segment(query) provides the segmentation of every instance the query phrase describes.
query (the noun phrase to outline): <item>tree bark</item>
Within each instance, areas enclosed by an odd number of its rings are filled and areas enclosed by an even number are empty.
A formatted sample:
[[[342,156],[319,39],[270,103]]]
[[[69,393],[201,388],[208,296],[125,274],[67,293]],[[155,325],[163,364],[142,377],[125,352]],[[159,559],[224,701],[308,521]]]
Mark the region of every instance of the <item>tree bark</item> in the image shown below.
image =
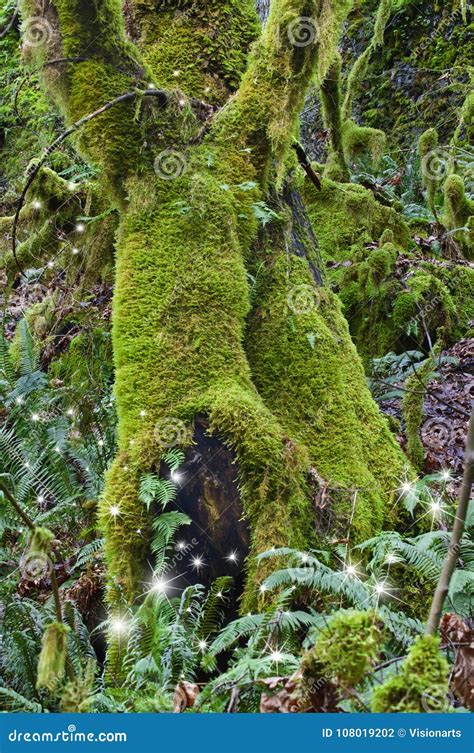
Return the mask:
[[[384,519],[383,497],[403,467],[403,459],[368,393],[361,365],[335,297],[325,287],[315,237],[297,192],[288,192],[274,230],[275,247],[257,243],[259,213],[268,213],[268,187],[282,185],[289,169],[297,168],[291,147],[305,93],[317,67],[323,77],[333,60],[338,28],[349,3],[324,0],[273,0],[264,30],[253,47],[238,90],[207,124],[205,138],[200,138],[202,125],[186,95],[192,93],[191,79],[184,80],[183,92],[168,90],[166,109],[122,102],[86,124],[75,141],[80,154],[100,167],[104,190],[120,210],[113,309],[113,339],[118,419],[118,454],[108,474],[98,517],[106,540],[109,603],[114,614],[126,609],[143,588],[143,562],[151,522],[137,495],[142,474],[159,468],[162,454],[169,446],[192,447],[194,427],[202,419],[235,458],[240,502],[250,530],[250,553],[244,607],[257,604],[255,554],[276,545],[306,548],[315,540],[314,479],[319,474],[336,483],[334,502],[343,518],[355,486],[361,487],[360,515],[354,516],[360,535],[380,529]],[[126,38],[123,18],[115,0],[50,0],[43,12],[34,0],[22,0],[23,21],[43,13],[53,33],[42,52],[46,59],[87,58],[76,63],[64,63],[45,75],[45,82],[69,124],[129,91],[162,86],[157,72],[168,78],[171,60],[156,36],[148,49],[147,23],[151,37],[153,16],[138,17],[137,47]],[[161,22],[176,24],[176,9],[189,14],[182,22],[194,28],[195,19],[187,4],[163,0],[155,11]],[[217,65],[215,100],[236,86],[222,55]],[[298,24],[316,22],[320,33],[303,45],[298,42]],[[202,53],[198,54],[198,93],[204,93],[206,77],[201,74]],[[257,280],[257,302],[251,300],[249,273]],[[298,294],[315,303],[302,312]],[[131,34],[138,12],[131,2]],[[146,63],[138,47],[154,51]],[[230,0],[219,5],[222,14],[235,4]]]

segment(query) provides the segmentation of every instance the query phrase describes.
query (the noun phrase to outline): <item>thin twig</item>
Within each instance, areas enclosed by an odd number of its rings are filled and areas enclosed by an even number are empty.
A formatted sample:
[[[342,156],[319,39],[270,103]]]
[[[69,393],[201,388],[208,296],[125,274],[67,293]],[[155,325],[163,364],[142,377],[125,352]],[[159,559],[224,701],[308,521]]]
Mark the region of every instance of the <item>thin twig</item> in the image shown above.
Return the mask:
[[[35,531],[35,524],[21,506],[15,499],[4,482],[0,478],[0,491],[2,491],[4,495],[27,526],[31,531]]]
[[[17,5],[10,19],[5,27],[1,30],[0,35],[0,39],[1,39],[7,35],[7,34],[13,26],[18,16],[19,11],[18,9],[18,5]]]

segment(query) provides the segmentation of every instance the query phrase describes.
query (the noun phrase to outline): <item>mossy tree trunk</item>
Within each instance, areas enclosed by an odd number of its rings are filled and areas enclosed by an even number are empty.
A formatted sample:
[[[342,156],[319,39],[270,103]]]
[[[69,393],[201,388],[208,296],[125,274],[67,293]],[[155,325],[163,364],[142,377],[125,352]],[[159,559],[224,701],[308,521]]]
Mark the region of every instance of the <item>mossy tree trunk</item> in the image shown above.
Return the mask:
[[[123,14],[118,0],[21,0],[24,25],[34,17],[43,17],[51,31],[46,44],[33,49],[39,62],[76,59],[45,68],[45,86],[69,123],[125,92],[154,87],[167,90],[165,107],[141,98],[118,105],[83,127],[75,142],[80,154],[100,168],[104,190],[120,213],[113,308],[113,330],[119,446],[100,505],[100,523],[105,533],[110,604],[114,611],[131,602],[141,590],[141,567],[151,521],[137,496],[141,475],[159,467],[164,447],[174,444],[190,449],[196,422],[220,438],[235,456],[241,503],[252,534],[244,605],[256,603],[254,554],[276,545],[307,547],[316,540],[321,486],[331,487],[336,531],[343,539],[350,516],[358,539],[383,527],[405,462],[367,390],[363,370],[335,296],[326,288],[315,235],[302,200],[303,178],[290,150],[307,88],[316,70],[323,81],[335,57],[335,41],[349,3],[324,0],[273,0],[265,30],[258,32],[253,0],[160,1],[153,4],[128,0]],[[318,34],[303,46],[297,34],[309,21],[318,25]],[[259,216],[270,225],[259,233]],[[246,60],[249,42],[257,38]]]

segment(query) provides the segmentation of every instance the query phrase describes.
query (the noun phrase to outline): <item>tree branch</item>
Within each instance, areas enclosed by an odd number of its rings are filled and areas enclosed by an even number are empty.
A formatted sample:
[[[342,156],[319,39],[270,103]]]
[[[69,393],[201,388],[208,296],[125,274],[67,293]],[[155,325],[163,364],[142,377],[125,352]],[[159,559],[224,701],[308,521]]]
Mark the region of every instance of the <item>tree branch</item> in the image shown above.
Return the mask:
[[[39,160],[30,171],[27,180],[19,198],[13,222],[12,233],[12,252],[17,268],[22,276],[26,277],[17,257],[16,250],[16,240],[18,220],[22,209],[27,192],[44,164],[56,147],[79,128],[118,104],[134,99],[139,96],[148,96],[159,97],[161,106],[165,106],[167,102],[167,95],[164,91],[153,89],[143,91],[127,92],[105,104],[97,110],[81,118],[74,123],[47,147]]]
[[[217,117],[211,135],[234,150],[251,149],[253,161],[259,173],[264,174],[272,157],[276,157],[281,164],[290,147],[298,116],[302,108],[306,91],[316,68],[319,48],[318,44],[320,0],[272,0],[269,17],[259,41],[255,45],[250,56],[247,70],[236,95]]]

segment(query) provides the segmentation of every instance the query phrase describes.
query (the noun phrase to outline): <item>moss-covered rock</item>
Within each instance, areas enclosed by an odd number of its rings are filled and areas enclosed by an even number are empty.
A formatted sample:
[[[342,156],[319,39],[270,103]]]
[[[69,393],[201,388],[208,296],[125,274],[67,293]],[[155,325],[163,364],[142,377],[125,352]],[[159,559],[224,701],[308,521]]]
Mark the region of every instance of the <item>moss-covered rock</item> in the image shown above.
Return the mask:
[[[376,713],[420,713],[434,711],[448,711],[449,707],[447,703],[449,665],[439,652],[439,639],[433,636],[421,636],[415,643],[411,649],[399,672],[374,690],[372,698],[372,711]]]
[[[459,112],[471,87],[469,80],[469,39],[472,32],[472,10],[469,8],[464,21],[459,2],[434,5],[427,0],[417,3],[409,1],[398,3],[396,7],[396,22],[387,24],[384,45],[374,52],[368,67],[367,86],[355,96],[355,112],[361,114],[363,125],[382,129],[389,137],[390,146],[412,147],[416,136],[437,123],[441,143],[446,143],[452,136],[459,123]],[[374,33],[371,13],[376,12],[380,0],[358,0],[354,5],[342,42],[343,57],[347,70]],[[465,125],[459,131],[460,142],[467,143]]]
[[[408,249],[410,242],[410,233],[407,223],[396,211],[377,202],[372,193],[362,186],[354,184],[340,184],[326,178],[322,182],[322,189],[318,192],[309,181],[305,182],[304,195],[307,200],[308,212],[315,230],[323,259],[327,262],[340,262],[351,261],[355,245],[362,249],[366,242],[378,242],[384,232],[388,230],[392,232],[391,241],[399,248]]]
[[[314,646],[303,660],[302,668],[304,674],[306,666],[312,661],[312,655],[323,665],[326,674],[334,678],[345,688],[353,688],[364,680],[365,676],[371,671],[380,652],[383,635],[380,619],[373,611],[361,612],[353,610],[342,610],[329,619],[327,626],[319,633]]]
[[[474,259],[474,245],[472,242],[472,233],[469,228],[469,220],[474,214],[474,201],[466,196],[463,179],[460,175],[453,174],[448,177],[444,185],[444,210],[445,214],[444,219],[446,226],[452,233],[463,249],[467,258]]]

